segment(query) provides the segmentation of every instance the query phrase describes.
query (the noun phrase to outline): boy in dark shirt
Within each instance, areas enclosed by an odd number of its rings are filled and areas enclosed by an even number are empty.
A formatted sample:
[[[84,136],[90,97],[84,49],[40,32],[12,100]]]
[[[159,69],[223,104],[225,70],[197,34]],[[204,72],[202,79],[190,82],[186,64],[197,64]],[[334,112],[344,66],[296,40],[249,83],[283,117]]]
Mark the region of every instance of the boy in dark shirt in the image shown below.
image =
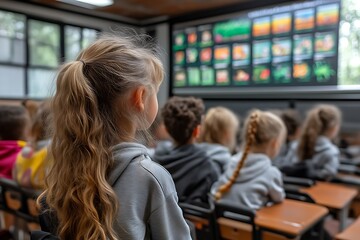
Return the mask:
[[[207,154],[195,141],[200,132],[201,119],[204,113],[204,106],[202,100],[193,98],[172,97],[165,105],[162,110],[162,116],[166,128],[173,140],[173,146],[168,148],[157,148],[153,159],[167,169],[171,174],[175,184],[180,202],[199,202],[208,203],[208,196],[212,183],[216,181],[219,174]]]

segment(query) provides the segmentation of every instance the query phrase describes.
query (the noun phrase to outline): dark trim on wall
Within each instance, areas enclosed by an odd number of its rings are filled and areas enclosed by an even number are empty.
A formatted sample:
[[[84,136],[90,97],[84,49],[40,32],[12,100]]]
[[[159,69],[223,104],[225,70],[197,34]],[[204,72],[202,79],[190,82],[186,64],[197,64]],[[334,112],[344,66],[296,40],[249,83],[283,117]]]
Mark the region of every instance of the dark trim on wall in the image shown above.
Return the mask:
[[[280,98],[264,98],[258,99],[260,98],[255,98],[249,97],[251,98],[241,98],[243,99],[235,98],[201,98],[205,101],[221,101],[232,102],[236,101],[240,102],[253,101],[265,102],[263,101],[281,102],[288,101],[294,104],[299,101],[304,102],[314,102],[319,101],[323,102],[327,101],[346,102],[351,102],[358,101],[358,99],[349,99],[341,98],[337,99],[331,98],[326,98],[316,99],[308,98],[310,99],[302,98],[293,98],[295,99],[287,98],[282,99]]]
[[[168,23],[185,22],[183,21],[197,20],[202,18],[206,18],[226,14],[247,10],[255,8],[264,7],[272,5],[285,3],[292,2],[297,2],[302,0],[254,0],[251,2],[245,2],[234,4],[220,8],[209,9],[205,10],[195,11],[177,16],[171,17],[165,20],[157,21],[150,23],[146,23],[146,20],[140,20],[132,19],[132,21],[119,20],[114,18],[96,15],[94,14],[68,9],[47,5],[43,3],[33,2],[30,3],[26,0],[14,0],[14,1],[38,6],[46,8],[85,16],[118,23],[132,26],[142,28],[151,27],[159,24]]]
[[[203,19],[204,18],[216,17],[216,16],[228,14],[233,13],[240,12],[257,8],[261,8],[281,4],[292,2],[298,2],[301,0],[260,0],[262,1],[256,0],[254,0],[250,2],[245,2],[234,4],[220,8],[198,11],[189,13],[175,17],[170,18],[167,22],[174,24],[179,22],[183,22]]]
[[[26,13],[19,11],[14,10],[4,7],[3,8],[1,5],[0,10],[5,11],[11,12],[13,13],[25,15],[26,17],[34,20],[43,21],[56,24],[63,25],[67,25],[76,27],[93,29],[99,32],[101,32],[101,29],[83,25],[76,25],[72,23],[69,23],[63,22],[59,20],[49,18],[41,17],[34,15]],[[25,1],[17,0],[13,0],[16,1],[23,2]]]
[[[136,22],[130,22],[116,19],[109,17],[101,16],[93,14],[83,12],[69,9],[66,9],[58,7],[47,5],[43,3],[34,2],[30,2],[26,0],[13,0],[13,1],[35,5],[37,6],[46,8],[60,11],[65,12],[76,14],[89,17],[95,18],[107,21],[110,21],[122,24],[134,26],[138,27],[142,27],[143,26],[139,23],[135,23],[137,22],[139,21],[135,20],[134,21]]]

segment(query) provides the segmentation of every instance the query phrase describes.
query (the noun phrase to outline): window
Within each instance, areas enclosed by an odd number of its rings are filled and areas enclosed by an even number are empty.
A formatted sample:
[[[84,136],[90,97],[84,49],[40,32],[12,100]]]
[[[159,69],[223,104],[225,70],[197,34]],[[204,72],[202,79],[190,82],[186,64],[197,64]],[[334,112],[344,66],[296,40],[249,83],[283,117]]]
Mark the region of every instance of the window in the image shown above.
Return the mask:
[[[57,68],[60,64],[60,25],[36,20],[29,20],[29,58],[28,79],[28,96],[30,97],[43,98],[52,95],[51,86],[53,85]]]
[[[49,23],[35,20],[29,20],[29,44],[30,66],[38,66],[57,67],[60,62],[60,26],[56,24]]]
[[[0,65],[0,95],[1,97],[12,98],[21,98],[24,96],[25,90],[25,72],[24,67],[8,66]]]
[[[81,28],[77,27],[69,26],[65,26],[65,48],[66,46],[65,58],[67,61],[70,60],[74,60],[81,49]]]
[[[66,61],[72,60],[76,59],[77,56],[80,51],[88,46],[97,39],[98,32],[97,31],[93,29],[76,27],[67,25],[66,27],[65,25],[65,49],[66,47],[65,57]]]
[[[1,48],[0,55],[0,62],[8,63],[21,64],[25,64],[25,22],[26,18],[24,15],[12,13],[10,12],[0,11],[0,44]]]
[[[93,42],[96,40],[97,36],[97,32],[95,30],[86,28],[84,29],[83,30],[82,47],[82,48],[86,48],[88,46]]]
[[[97,39],[98,30],[76,26],[65,25],[61,23],[45,21],[37,19],[21,14],[0,10],[0,98],[22,98],[26,97],[33,98],[45,98],[52,95],[55,91],[55,82],[57,71],[63,60],[67,61],[75,59],[79,52],[84,48]]]

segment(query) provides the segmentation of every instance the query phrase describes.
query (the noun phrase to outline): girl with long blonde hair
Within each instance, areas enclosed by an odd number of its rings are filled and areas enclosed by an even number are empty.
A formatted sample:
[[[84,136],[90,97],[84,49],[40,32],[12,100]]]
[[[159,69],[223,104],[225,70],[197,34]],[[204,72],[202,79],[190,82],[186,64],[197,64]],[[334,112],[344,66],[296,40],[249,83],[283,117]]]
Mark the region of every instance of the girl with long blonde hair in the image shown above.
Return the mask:
[[[253,110],[245,121],[243,141],[245,145],[240,159],[233,159],[228,166],[224,174],[220,177],[219,181],[214,184],[211,191],[216,200],[225,200],[234,203],[238,203],[253,209],[258,209],[264,206],[270,201],[275,203],[280,202],[284,199],[285,195],[282,185],[282,177],[280,172],[276,167],[272,166],[271,159],[277,155],[282,145],[286,135],[286,128],[280,118],[271,113],[258,110]]]
[[[313,108],[308,112],[304,125],[298,148],[298,156],[300,161],[305,161],[308,169],[308,177],[323,179],[329,179],[336,176],[339,165],[340,150],[330,141],[334,140],[338,133],[340,128],[342,116],[341,111],[336,106],[323,104],[325,105],[319,105]]]
[[[147,47],[146,39],[136,36],[126,37],[104,36],[81,52],[75,61],[65,64],[60,70],[57,80],[57,90],[52,102],[54,131],[50,151],[53,160],[51,169],[46,180],[46,189],[40,197],[39,202],[43,211],[42,217],[43,229],[57,235],[61,239],[86,240],[147,239],[190,239],[190,233],[177,202],[177,196],[174,184],[169,173],[149,158],[147,149],[135,138],[138,131],[148,129],[157,114],[158,107],[156,95],[164,75],[162,64],[153,49]]]

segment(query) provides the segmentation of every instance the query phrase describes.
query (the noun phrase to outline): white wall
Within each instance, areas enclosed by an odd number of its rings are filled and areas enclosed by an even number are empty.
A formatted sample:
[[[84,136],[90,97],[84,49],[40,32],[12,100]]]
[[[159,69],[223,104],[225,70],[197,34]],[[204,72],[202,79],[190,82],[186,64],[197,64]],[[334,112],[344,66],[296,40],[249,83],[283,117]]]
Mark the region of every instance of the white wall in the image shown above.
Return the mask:
[[[140,29],[135,27],[116,22],[116,21],[105,20],[93,17],[72,13],[67,12],[40,6],[28,3],[9,0],[0,0],[0,9],[16,11],[16,12],[23,13],[37,17],[61,22],[70,24],[99,29],[104,32],[108,32],[118,29],[122,27],[130,27],[136,29],[137,31]],[[124,19],[118,16],[119,20],[123,20]]]

